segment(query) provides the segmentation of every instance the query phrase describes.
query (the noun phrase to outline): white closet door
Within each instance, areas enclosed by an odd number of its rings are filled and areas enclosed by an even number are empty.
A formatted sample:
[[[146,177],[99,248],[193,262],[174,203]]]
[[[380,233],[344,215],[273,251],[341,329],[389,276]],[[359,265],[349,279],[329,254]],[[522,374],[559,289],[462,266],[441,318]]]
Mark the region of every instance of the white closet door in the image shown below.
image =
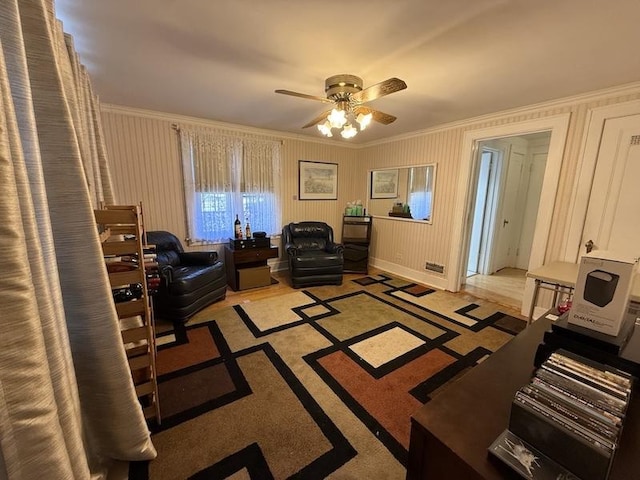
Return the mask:
[[[615,251],[625,255],[640,256],[640,115],[631,115],[606,120],[598,154],[594,178],[582,238],[582,245],[589,240],[593,241],[594,249]],[[581,254],[585,251],[582,247]]]

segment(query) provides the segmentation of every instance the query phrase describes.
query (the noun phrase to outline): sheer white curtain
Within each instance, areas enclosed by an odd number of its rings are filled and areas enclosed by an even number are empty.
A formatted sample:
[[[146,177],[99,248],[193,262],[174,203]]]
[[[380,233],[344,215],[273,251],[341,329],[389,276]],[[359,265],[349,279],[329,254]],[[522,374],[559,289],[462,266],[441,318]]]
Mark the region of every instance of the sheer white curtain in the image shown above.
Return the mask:
[[[0,4],[0,223],[0,359],[0,479],[84,478],[105,478],[110,468],[124,460],[150,460],[156,455],[132,384],[104,266],[92,211],[98,201],[114,203],[95,98],[91,91],[87,75],[74,53],[71,39],[64,36],[51,0],[3,0]]]
[[[278,234],[280,226],[280,165],[281,143],[277,141],[234,136],[224,133],[191,129],[182,127],[180,132],[189,243],[212,242],[223,242],[233,235],[234,222],[237,216],[244,228],[249,221],[252,231],[263,231],[270,235]]]
[[[253,231],[264,231],[270,235],[280,234],[281,222],[281,210],[279,205],[280,191],[280,180],[281,176],[280,165],[281,142],[250,139],[244,139],[243,145],[242,180],[240,188],[244,198],[243,209],[245,220],[250,220]]]

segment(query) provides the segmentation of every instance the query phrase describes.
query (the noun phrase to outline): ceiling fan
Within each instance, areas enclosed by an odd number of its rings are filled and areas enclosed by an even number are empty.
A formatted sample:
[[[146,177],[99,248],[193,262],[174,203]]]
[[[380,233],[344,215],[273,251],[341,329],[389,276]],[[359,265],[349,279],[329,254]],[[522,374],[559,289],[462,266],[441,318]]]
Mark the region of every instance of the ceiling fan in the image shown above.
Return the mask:
[[[398,78],[391,78],[363,89],[363,82],[360,77],[348,74],[341,74],[328,77],[325,81],[325,89],[326,97],[323,97],[279,89],[274,92],[318,101],[334,105],[333,109],[325,111],[302,127],[306,128],[317,125],[319,130],[328,137],[332,136],[331,128],[342,129],[341,134],[344,138],[350,138],[356,135],[359,130],[353,126],[354,120],[363,131],[372,120],[387,125],[395,121],[396,117],[363,105],[376,99],[407,88],[406,83]]]

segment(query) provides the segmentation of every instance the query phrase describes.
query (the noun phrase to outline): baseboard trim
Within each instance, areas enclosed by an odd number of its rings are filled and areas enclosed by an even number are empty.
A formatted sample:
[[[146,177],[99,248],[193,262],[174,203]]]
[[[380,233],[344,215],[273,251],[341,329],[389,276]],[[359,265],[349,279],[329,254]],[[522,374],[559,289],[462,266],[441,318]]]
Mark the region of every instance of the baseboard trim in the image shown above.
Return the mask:
[[[371,266],[392,274],[395,274],[402,277],[416,282],[422,284],[443,290],[446,290],[447,283],[446,278],[442,277],[426,272],[419,271],[386,261],[370,257],[369,262]]]

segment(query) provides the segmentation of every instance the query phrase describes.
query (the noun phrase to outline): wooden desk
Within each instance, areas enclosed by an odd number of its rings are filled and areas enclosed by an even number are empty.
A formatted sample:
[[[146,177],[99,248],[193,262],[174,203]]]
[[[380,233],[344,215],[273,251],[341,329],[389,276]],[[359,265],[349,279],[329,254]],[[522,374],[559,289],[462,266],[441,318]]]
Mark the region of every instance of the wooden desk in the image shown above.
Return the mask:
[[[505,465],[488,455],[488,447],[508,425],[511,403],[516,391],[528,382],[533,372],[533,361],[535,352],[542,339],[543,334],[550,326],[550,321],[542,317],[531,326],[424,406],[413,415],[407,476],[408,480],[420,479],[435,480],[447,479],[488,480],[522,479]],[[609,480],[626,480],[637,478],[640,470],[640,401],[637,391],[628,411],[620,445],[615,457]]]

